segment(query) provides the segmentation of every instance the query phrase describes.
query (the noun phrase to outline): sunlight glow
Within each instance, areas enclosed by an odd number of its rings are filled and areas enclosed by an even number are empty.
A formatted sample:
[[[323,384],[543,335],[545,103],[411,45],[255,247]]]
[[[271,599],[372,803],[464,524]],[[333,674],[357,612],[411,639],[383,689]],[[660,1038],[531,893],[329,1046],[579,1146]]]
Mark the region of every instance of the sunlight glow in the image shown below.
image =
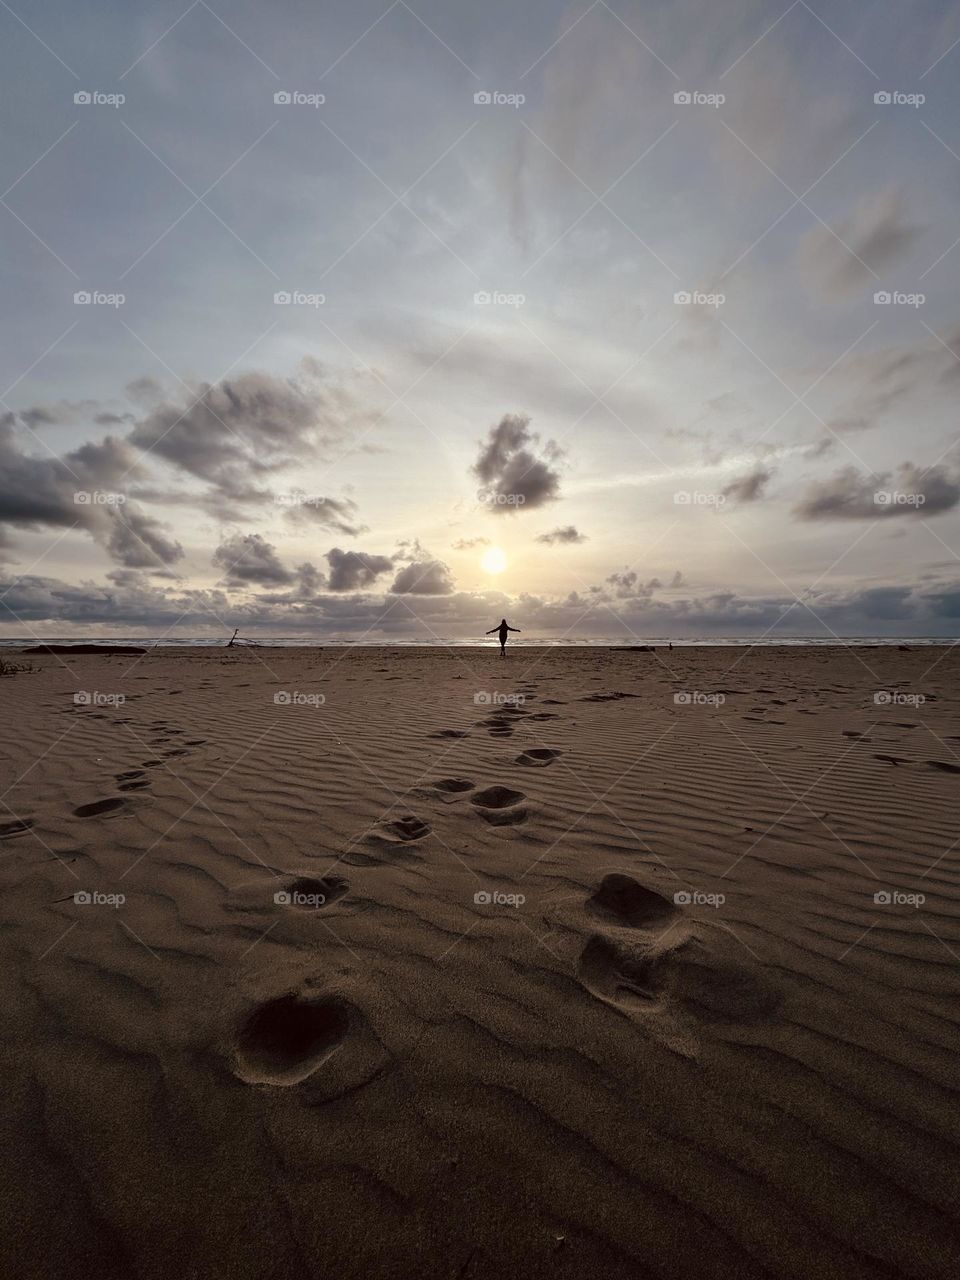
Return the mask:
[[[481,560],[481,568],[487,573],[495,575],[500,573],[507,567],[507,559],[503,550],[498,547],[490,547],[484,553]]]

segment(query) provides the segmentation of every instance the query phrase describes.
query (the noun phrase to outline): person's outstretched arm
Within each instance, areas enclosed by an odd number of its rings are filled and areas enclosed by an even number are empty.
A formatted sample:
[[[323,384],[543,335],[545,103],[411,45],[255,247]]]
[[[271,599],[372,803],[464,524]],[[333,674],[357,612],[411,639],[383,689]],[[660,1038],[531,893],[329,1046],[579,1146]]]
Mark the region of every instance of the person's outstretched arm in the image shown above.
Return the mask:
[[[494,633],[499,631],[499,627],[494,627],[486,632],[485,634],[494,634]]]
[[[508,631],[513,631],[518,633],[522,630],[521,629],[508,626]]]

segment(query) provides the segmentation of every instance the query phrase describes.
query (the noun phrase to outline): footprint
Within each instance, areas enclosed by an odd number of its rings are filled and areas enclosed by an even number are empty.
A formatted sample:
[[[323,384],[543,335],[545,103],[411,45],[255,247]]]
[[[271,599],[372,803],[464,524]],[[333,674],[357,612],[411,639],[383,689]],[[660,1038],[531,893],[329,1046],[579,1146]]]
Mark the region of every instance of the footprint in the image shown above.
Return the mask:
[[[462,731],[450,729],[445,729],[429,734],[427,737],[441,739],[458,739],[465,738],[469,736],[466,731]]]
[[[947,762],[929,760],[925,763],[930,767],[943,772],[953,773],[955,774],[960,773],[960,765]]]
[[[624,944],[596,933],[589,940],[581,955],[578,968],[580,979],[591,994],[608,1003],[630,1011],[647,1011],[663,1004],[671,981],[670,949],[642,948]]]
[[[325,908],[345,896],[349,889],[348,881],[334,874],[326,877],[300,877],[289,885],[288,890],[291,900],[288,904],[300,910],[309,911]]]
[[[134,769],[115,775],[115,781],[120,783],[142,778],[144,775],[143,769]]]
[[[405,842],[418,840],[429,834],[431,829],[429,825],[414,815],[406,815],[396,820],[385,824],[386,829],[394,833],[398,840]]]
[[[477,806],[493,809],[502,809],[516,804],[525,797],[524,793],[501,786],[495,785],[476,793],[471,799],[471,803]]]
[[[124,792],[134,791],[148,788],[151,784],[146,778],[142,780],[135,780],[118,784],[117,790]]]
[[[79,806],[73,810],[73,816],[85,818],[118,811],[126,806],[128,802],[122,797],[112,797]]]
[[[769,1018],[781,1004],[781,992],[760,971],[749,968],[729,953],[731,944],[726,934],[709,927],[696,935],[679,907],[625,875],[607,875],[586,905],[589,911],[622,927],[613,934],[594,933],[588,940],[579,960],[578,972],[583,985],[597,998],[626,1012],[665,1012],[669,1005],[701,1022],[747,1023]],[[625,933],[623,925],[637,932]]]
[[[452,794],[462,793],[474,789],[475,784],[468,780],[460,778],[445,778],[430,784],[434,789],[447,793]]]
[[[33,819],[16,819],[12,821],[0,823],[0,839],[9,839],[24,834],[32,828],[33,824]]]
[[[351,1024],[351,1007],[336,998],[304,1000],[291,993],[266,1003],[250,1014],[239,1031],[236,1053],[236,1073],[245,1083],[287,1086],[298,1084],[318,1069],[339,1047]]]
[[[592,913],[617,924],[632,927],[640,927],[667,922],[672,917],[679,915],[679,910],[671,901],[627,875],[614,873],[605,876],[597,890],[587,901],[587,907]]]
[[[516,807],[525,797],[524,793],[500,786],[492,786],[470,797],[470,802],[477,807],[478,812],[489,824],[498,826],[515,825],[525,822],[528,816],[527,809]]]
[[[546,767],[562,755],[561,751],[544,748],[530,748],[516,758],[516,763],[526,766],[535,767]]]

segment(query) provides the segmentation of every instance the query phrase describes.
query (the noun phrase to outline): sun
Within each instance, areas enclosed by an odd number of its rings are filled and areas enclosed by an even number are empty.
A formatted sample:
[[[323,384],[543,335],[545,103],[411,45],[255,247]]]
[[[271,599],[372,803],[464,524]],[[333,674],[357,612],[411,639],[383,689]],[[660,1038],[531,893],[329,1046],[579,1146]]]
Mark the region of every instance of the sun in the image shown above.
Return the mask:
[[[486,573],[494,575],[501,573],[507,567],[507,559],[503,550],[498,547],[490,547],[484,553],[481,560],[481,567]]]

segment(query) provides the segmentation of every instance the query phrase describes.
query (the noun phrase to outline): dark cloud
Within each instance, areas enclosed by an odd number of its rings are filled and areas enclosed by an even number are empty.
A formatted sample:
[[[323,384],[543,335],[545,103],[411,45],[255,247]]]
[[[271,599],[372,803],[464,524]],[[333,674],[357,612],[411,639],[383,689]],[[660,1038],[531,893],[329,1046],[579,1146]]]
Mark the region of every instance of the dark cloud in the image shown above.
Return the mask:
[[[747,503],[755,501],[764,495],[764,491],[773,474],[771,469],[759,466],[742,476],[735,479],[721,491],[724,497],[738,503]]]
[[[127,500],[122,487],[142,473],[137,453],[124,441],[109,436],[98,442],[90,442],[61,457],[24,454],[15,436],[11,414],[0,420],[0,525],[30,529],[78,527],[88,532],[120,563],[130,567],[161,567],[179,560],[184,555],[180,544],[162,533],[163,525]]]
[[[215,385],[203,383],[177,399],[161,401],[138,424],[129,437],[133,443],[210,484],[228,498],[240,501],[261,500],[269,496],[259,483],[283,467],[298,465],[343,437],[360,416],[353,398],[339,384],[319,381],[311,365],[310,374],[297,379],[283,379],[261,372],[251,372]]]
[[[940,465],[923,470],[908,462],[900,465],[895,473],[881,473],[874,476],[863,475],[851,466],[811,485],[794,508],[794,514],[805,520],[844,519],[875,519],[902,516],[927,517],[955,508],[960,500],[960,485],[956,476]]]
[[[395,563],[391,558],[352,551],[346,551],[336,547],[327,552],[326,558],[330,566],[329,590],[336,592],[346,592],[357,591],[374,583],[377,577],[393,568]]]
[[[265,540],[260,534],[237,534],[225,540],[214,552],[212,563],[223,570],[226,582],[231,585],[279,585],[291,583],[295,575],[282,564],[273,545]]]
[[[349,498],[339,499],[309,495],[300,490],[293,490],[277,499],[286,505],[288,519],[297,525],[307,523],[352,537],[369,531],[368,526],[358,521],[356,517],[358,510],[357,504]]]
[[[160,521],[140,511],[129,504],[113,508],[109,513],[112,525],[106,545],[111,556],[124,566],[134,569],[160,569],[177,561],[183,557],[183,549],[177,541],[166,536]]]
[[[460,539],[451,545],[453,550],[462,551],[469,550],[478,547],[486,546],[490,545],[490,540],[485,537],[476,537],[468,539]]]
[[[393,594],[447,595],[453,592],[454,586],[451,572],[448,566],[439,560],[423,560],[410,563],[399,571],[390,590]]]
[[[181,635],[216,634],[228,638],[234,626],[269,634],[352,637],[362,632],[375,639],[428,637],[433,633],[481,634],[491,617],[508,616],[522,624],[525,634],[561,635],[575,627],[580,636],[632,638],[639,634],[754,637],[759,630],[788,636],[875,636],[926,635],[951,638],[960,624],[960,581],[947,581],[926,587],[878,586],[865,590],[815,590],[802,605],[790,594],[744,597],[730,590],[670,600],[644,594],[614,599],[596,589],[555,600],[524,594],[512,599],[498,592],[421,595],[414,611],[400,595],[335,595],[304,592],[298,579],[283,594],[251,596],[238,603],[223,591],[184,590],[178,586],[156,587],[139,573],[120,570],[106,586],[88,583],[79,586],[31,575],[0,577],[0,615],[10,635],[22,622],[66,625],[78,636],[87,628],[144,634],[178,628]]]
[[[550,545],[583,543],[587,540],[587,536],[581,533],[572,524],[563,527],[559,527],[550,532],[539,535],[536,539],[537,542]]]
[[[471,471],[481,483],[480,499],[489,503],[491,511],[499,514],[541,506],[559,497],[560,473],[555,467],[564,454],[554,442],[547,441],[539,458],[531,449],[539,446],[539,437],[529,430],[529,416],[508,413],[489,432],[485,441],[481,442],[479,455]]]

